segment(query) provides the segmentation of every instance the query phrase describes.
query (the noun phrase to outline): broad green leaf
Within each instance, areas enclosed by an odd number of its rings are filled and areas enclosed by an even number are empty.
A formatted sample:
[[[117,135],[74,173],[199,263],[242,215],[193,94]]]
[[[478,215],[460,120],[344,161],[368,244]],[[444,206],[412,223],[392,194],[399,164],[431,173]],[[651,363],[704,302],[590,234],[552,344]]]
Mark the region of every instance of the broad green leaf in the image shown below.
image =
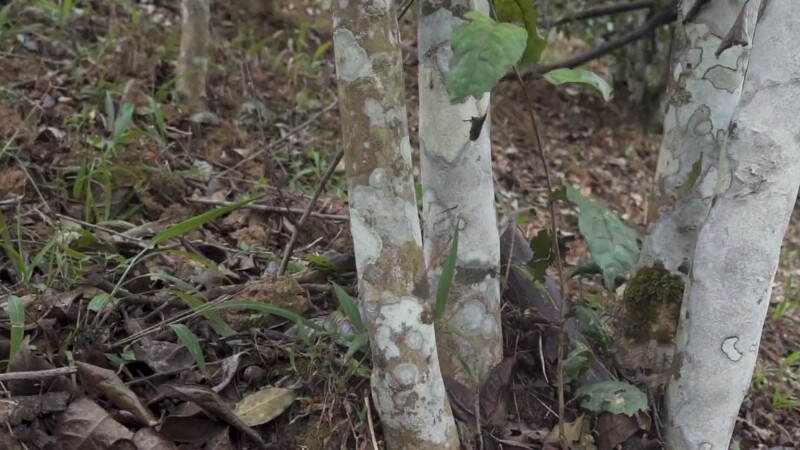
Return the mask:
[[[229,205],[216,208],[199,215],[195,216],[177,224],[171,226],[166,229],[152,238],[150,244],[153,246],[170,239],[184,234],[203,225],[208,222],[220,216],[230,212],[238,208],[251,202],[253,200],[249,198]]]
[[[170,328],[174,331],[183,344],[185,345],[198,366],[204,372],[206,372],[206,364],[204,354],[197,337],[189,328],[182,324],[177,323],[175,324],[169,324]]]
[[[565,358],[563,363],[564,373],[569,379],[573,379],[579,376],[591,366],[594,360],[594,356],[590,350],[585,346],[579,343],[576,348]]]
[[[625,224],[617,214],[593,200],[582,195],[578,190],[571,186],[566,186],[566,197],[579,207],[578,225],[580,232],[587,242],[593,261],[597,263],[602,271],[606,288],[613,291],[616,287],[616,278],[632,269],[638,260],[639,249],[637,239],[637,232]]]
[[[491,90],[496,83],[512,65],[518,62],[526,48],[527,32],[519,26],[507,23],[498,23],[487,16],[475,11],[470,11],[464,16],[472,22],[454,27],[451,43],[453,54],[447,78],[447,87],[451,102],[460,102],[470,95],[476,98]]]
[[[208,321],[210,326],[214,329],[216,333],[222,337],[228,337],[236,334],[237,332],[233,329],[221,318],[217,312],[206,307],[206,303],[199,299],[185,292],[175,289],[171,289],[171,292],[177,296],[188,305],[188,306],[201,315]]]
[[[456,267],[459,232],[458,228],[456,227],[453,237],[452,243],[446,260],[442,268],[441,274],[437,288],[436,299],[434,307],[434,320],[437,321],[441,319],[444,313],[446,304],[449,298]]]
[[[581,403],[582,407],[588,410],[596,412],[608,412],[614,414],[624,414],[628,416],[633,416],[639,411],[643,411],[648,408],[646,395],[640,390],[634,386],[628,383],[616,381],[608,381],[595,383],[581,387],[575,393],[575,398],[584,398]]]
[[[567,83],[576,83],[586,85],[592,88],[602,96],[605,101],[610,100],[613,91],[610,85],[603,79],[591,71],[579,68],[574,69],[566,68],[562,68],[552,70],[544,74],[544,78],[551,83],[555,85],[559,85]]]
[[[538,28],[538,7],[534,4],[533,0],[495,0],[494,5],[497,16],[500,21],[514,23],[523,26],[526,30],[528,34],[526,48],[519,63],[526,64],[531,64],[539,61],[542,53],[547,44],[547,40],[540,35]]]
[[[11,294],[7,298],[7,313],[9,317],[11,326],[9,362],[11,361],[19,350],[22,344],[24,336],[25,320],[25,307],[21,298],[15,295]]]
[[[362,320],[360,311],[354,299],[343,289],[337,284],[333,282],[335,294],[339,302],[342,311],[356,330],[361,333],[367,332]]]

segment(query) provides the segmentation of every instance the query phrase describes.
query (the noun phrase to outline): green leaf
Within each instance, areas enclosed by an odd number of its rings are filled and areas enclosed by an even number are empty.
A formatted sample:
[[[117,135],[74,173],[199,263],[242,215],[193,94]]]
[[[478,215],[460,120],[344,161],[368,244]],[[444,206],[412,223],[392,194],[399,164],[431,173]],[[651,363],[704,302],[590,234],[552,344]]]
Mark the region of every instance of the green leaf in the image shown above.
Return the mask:
[[[569,379],[573,379],[579,376],[589,368],[594,361],[594,356],[590,350],[584,345],[579,343],[575,349],[565,358],[563,363],[564,373]]]
[[[322,269],[332,271],[336,271],[338,268],[336,264],[329,259],[321,255],[317,255],[309,253],[302,255],[304,259],[305,259]]]
[[[354,336],[350,341],[345,357],[346,360],[349,359],[357,352],[368,343],[368,335],[365,331]]]
[[[342,288],[338,284],[333,283],[335,294],[339,302],[342,311],[356,330],[361,333],[367,332],[362,320],[360,311],[354,299]]]
[[[608,412],[614,414],[624,414],[629,416],[633,416],[639,411],[643,411],[647,409],[647,397],[643,392],[634,386],[628,383],[616,381],[605,381],[584,386],[577,390],[575,394],[576,398],[580,398],[585,397],[581,403],[582,407],[588,410],[596,412]]]
[[[451,43],[453,54],[447,78],[447,88],[452,102],[460,102],[471,95],[477,98],[491,90],[498,80],[506,73],[509,68],[519,60],[526,48],[527,32],[519,26],[507,23],[499,23],[476,11],[470,11],[464,16],[473,22],[454,27]]]
[[[592,88],[603,97],[604,101],[610,100],[613,92],[611,86],[603,79],[591,71],[579,68],[574,69],[564,68],[552,70],[544,74],[544,78],[551,83],[555,85],[560,85],[566,83],[576,83],[586,85]]]
[[[220,216],[228,213],[238,208],[251,202],[253,199],[249,198],[229,205],[219,207],[188,219],[177,224],[174,224],[152,238],[149,245],[153,246],[170,239],[184,234],[203,225],[208,222]]]
[[[9,294],[7,300],[7,304],[6,308],[10,321],[11,325],[10,346],[9,361],[11,361],[19,350],[22,344],[24,336],[25,320],[25,307],[22,299],[15,295]]]
[[[547,268],[555,261],[555,252],[553,251],[555,243],[550,230],[542,229],[537,234],[531,242],[534,258],[527,264],[533,279],[540,282],[544,282]]]
[[[459,231],[456,227],[453,237],[452,243],[446,260],[443,266],[437,289],[436,298],[434,308],[434,320],[439,321],[443,316],[446,304],[449,298],[453,280],[455,275],[456,268]]]
[[[198,339],[197,337],[189,328],[182,324],[169,324],[170,328],[174,331],[183,344],[185,345],[198,366],[204,373],[207,370],[204,355]]]
[[[610,346],[612,339],[603,326],[599,313],[594,309],[588,306],[579,303],[575,308],[575,315],[579,328],[582,332],[606,347]]]
[[[503,22],[515,23],[524,27],[528,33],[526,48],[519,63],[526,64],[531,64],[539,61],[542,53],[547,44],[547,40],[540,35],[538,28],[538,9],[532,0],[495,0],[494,3],[496,13],[499,20]]]
[[[185,292],[175,289],[171,289],[171,292],[177,296],[188,305],[188,306],[201,315],[208,321],[210,326],[214,329],[216,333],[222,337],[228,337],[236,334],[237,332],[228,325],[219,315],[216,311],[208,309],[205,302]]]
[[[582,195],[578,190],[571,186],[566,186],[566,195],[569,200],[578,206],[579,210],[578,224],[580,232],[586,240],[594,262],[598,264],[602,271],[606,288],[613,291],[616,287],[616,277],[632,269],[638,260],[639,249],[637,239],[637,232],[625,224],[617,214],[593,200]]]
[[[114,300],[114,297],[107,293],[100,293],[93,297],[90,301],[87,307],[90,311],[98,312],[101,311],[106,304],[107,303]]]

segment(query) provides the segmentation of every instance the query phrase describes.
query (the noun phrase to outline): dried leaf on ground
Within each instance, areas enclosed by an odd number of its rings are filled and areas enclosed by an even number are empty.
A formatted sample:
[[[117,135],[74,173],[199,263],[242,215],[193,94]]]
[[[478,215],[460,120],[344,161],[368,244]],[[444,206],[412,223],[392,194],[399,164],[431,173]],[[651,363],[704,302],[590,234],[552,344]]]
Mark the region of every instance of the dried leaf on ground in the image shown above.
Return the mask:
[[[234,411],[237,416],[246,424],[250,426],[255,426],[267,423],[284,412],[294,401],[296,397],[293,390],[275,387],[268,387],[258,391],[254,392],[246,396],[236,404]]]
[[[481,415],[490,423],[498,423],[504,419],[504,410],[503,406],[509,393],[517,361],[516,357],[507,357],[495,366],[489,373],[480,390],[480,403]]]
[[[597,424],[598,446],[598,450],[612,450],[632,436],[640,429],[635,418],[620,414],[603,413],[599,416]]]
[[[67,409],[67,405],[69,401],[70,394],[66,392],[48,392],[38,395],[13,397],[5,399],[0,399],[0,423],[5,423],[9,425],[17,425],[25,421],[31,421],[38,417],[57,412],[61,412]]]
[[[101,393],[119,408],[130,412],[146,426],[154,426],[159,422],[150,410],[141,402],[136,393],[129,389],[113,371],[82,362],[76,362],[76,366],[80,375],[91,385],[98,389]]]
[[[61,414],[56,431],[62,450],[102,450],[106,449],[135,450],[136,448],[132,441],[133,433],[116,421],[101,407],[87,398],[80,398],[72,403],[65,412]]]

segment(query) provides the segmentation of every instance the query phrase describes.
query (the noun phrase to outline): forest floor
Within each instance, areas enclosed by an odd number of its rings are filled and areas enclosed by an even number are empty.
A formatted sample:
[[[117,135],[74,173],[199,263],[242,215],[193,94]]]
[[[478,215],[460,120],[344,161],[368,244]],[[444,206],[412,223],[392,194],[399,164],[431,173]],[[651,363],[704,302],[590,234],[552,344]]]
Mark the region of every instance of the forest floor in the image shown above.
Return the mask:
[[[294,0],[279,15],[263,9],[261,2],[214,3],[213,52],[208,85],[208,114],[190,116],[171,102],[179,29],[179,12],[170,2],[84,1],[69,11],[50,1],[16,2],[0,16],[0,268],[0,420],[0,449],[70,448],[209,449],[255,448],[260,439],[266,448],[366,449],[381,441],[379,420],[369,402],[369,358],[361,351],[350,358],[336,329],[308,334],[298,315],[322,325],[338,306],[331,283],[356,291],[343,170],[338,166],[305,225],[297,224],[340,147],[330,27],[325,11]],[[660,135],[621,91],[610,104],[581,88],[558,88],[534,80],[526,85],[539,121],[553,179],[576,187],[609,205],[628,223],[643,231]],[[799,223],[795,215],[785,246],[753,383],[734,431],[741,448],[800,448],[800,399],[797,394],[800,358]],[[558,406],[552,362],[538,357],[544,339],[553,339],[552,327],[527,320],[526,312],[509,305],[504,319],[508,356],[518,356],[508,423],[486,431],[491,448],[558,448],[552,439]],[[518,84],[502,82],[493,95],[492,137],[499,214],[515,217],[528,239],[547,226],[547,188]],[[595,416],[571,400],[567,405],[568,434],[578,448],[659,448],[658,401],[626,431],[611,415]],[[606,331],[612,329],[619,302],[594,278],[570,281],[569,295],[595,307]],[[559,203],[560,233],[569,267],[585,262],[588,251],[577,230],[577,216],[573,207]],[[403,19],[410,133],[416,135],[416,61],[412,18]],[[281,258],[295,229],[299,234],[286,274],[278,274]],[[13,380],[4,372],[52,371]],[[559,52],[574,51],[574,41],[561,40]],[[250,196],[254,202],[219,209]]]

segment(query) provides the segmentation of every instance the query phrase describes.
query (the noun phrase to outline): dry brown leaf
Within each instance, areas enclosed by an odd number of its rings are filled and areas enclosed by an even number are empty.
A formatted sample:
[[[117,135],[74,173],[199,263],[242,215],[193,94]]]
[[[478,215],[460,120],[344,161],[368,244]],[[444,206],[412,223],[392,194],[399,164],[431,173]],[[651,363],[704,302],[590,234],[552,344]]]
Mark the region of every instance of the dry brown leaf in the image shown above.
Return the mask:
[[[85,381],[96,388],[117,407],[130,412],[146,426],[154,426],[159,423],[153,414],[139,399],[136,393],[129,389],[113,371],[82,362],[76,362],[77,371]]]
[[[176,450],[177,448],[172,442],[168,440],[151,428],[142,428],[135,433],[133,437],[134,444],[136,445],[137,450]]]
[[[258,391],[254,392],[246,396],[236,404],[234,411],[237,416],[246,424],[250,426],[255,426],[267,423],[285,411],[294,401],[296,397],[293,390],[275,387],[268,387]]]
[[[64,450],[103,450],[112,448],[116,450],[137,450],[132,441],[133,433],[116,421],[101,407],[87,398],[80,398],[72,403],[65,412],[61,414],[56,431],[59,441],[60,448]]]

